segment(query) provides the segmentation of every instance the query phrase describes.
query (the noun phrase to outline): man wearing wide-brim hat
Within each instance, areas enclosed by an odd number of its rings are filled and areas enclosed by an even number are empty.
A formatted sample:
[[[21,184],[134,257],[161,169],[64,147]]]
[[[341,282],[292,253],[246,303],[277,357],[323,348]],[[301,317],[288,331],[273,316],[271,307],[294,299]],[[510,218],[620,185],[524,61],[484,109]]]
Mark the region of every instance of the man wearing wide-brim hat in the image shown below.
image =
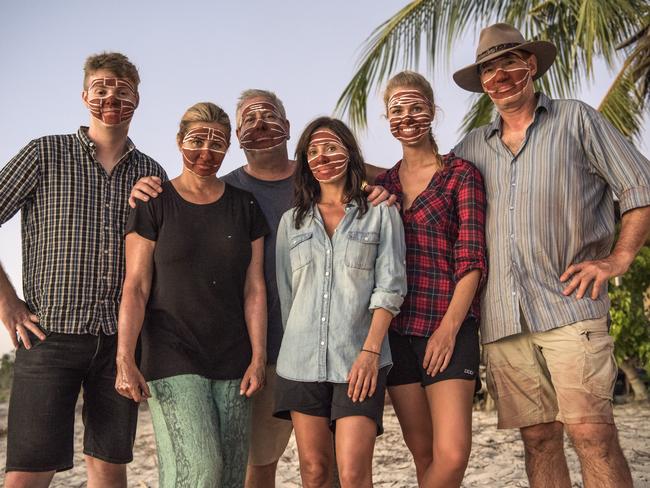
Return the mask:
[[[571,483],[563,449],[563,430],[567,431],[579,456],[585,486],[632,487],[631,475],[619,444],[612,411],[613,390],[617,372],[612,339],[608,333],[608,279],[625,273],[650,231],[650,162],[594,109],[577,100],[555,100],[535,91],[533,82],[550,68],[557,52],[554,44],[544,41],[527,41],[513,26],[497,23],[481,31],[475,62],[453,74],[455,82],[466,90],[489,95],[499,113],[492,123],[470,132],[452,152],[475,163],[484,175],[488,204],[486,227],[490,274],[483,294],[481,332],[487,366],[488,388],[498,407],[498,428],[520,428],[525,447],[527,473],[532,487],[571,487]],[[614,193],[618,198],[622,215],[621,234],[614,247]]]

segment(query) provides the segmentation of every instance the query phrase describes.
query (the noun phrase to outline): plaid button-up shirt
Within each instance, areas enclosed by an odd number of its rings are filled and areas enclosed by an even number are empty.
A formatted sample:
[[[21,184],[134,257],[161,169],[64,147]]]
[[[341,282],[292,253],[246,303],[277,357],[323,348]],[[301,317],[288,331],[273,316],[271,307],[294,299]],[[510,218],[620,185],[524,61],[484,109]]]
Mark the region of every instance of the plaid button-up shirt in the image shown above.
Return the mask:
[[[407,282],[408,291],[399,315],[392,320],[391,328],[400,334],[429,337],[438,326],[449,306],[457,282],[470,271],[476,269],[481,271],[481,284],[485,281],[487,270],[484,230],[485,224],[485,196],[482,177],[477,169],[470,163],[451,154],[443,156],[444,167],[435,173],[428,186],[415,200],[410,208],[402,210],[406,244]],[[379,176],[376,182],[398,197],[401,204],[402,188],[399,178],[400,161],[391,169]],[[479,295],[478,291],[468,313],[468,317],[480,318]]]
[[[129,139],[127,151],[109,176],[95,157],[95,145],[87,136],[87,128],[83,127],[75,134],[47,136],[31,141],[0,171],[0,225],[9,220],[18,210],[22,210],[23,282],[25,300],[30,310],[39,316],[41,326],[48,331],[75,334],[112,334],[116,332],[118,308],[124,274],[123,232],[129,209],[127,200],[133,184],[142,176],[155,175],[166,178],[164,170],[152,159],[137,150]]]

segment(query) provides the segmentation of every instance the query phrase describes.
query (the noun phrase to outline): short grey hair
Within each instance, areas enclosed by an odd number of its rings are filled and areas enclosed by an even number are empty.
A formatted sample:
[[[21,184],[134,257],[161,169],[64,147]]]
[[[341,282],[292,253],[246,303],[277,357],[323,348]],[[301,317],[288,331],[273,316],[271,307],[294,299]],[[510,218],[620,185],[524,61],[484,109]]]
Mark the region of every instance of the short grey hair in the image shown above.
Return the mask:
[[[246,89],[240,95],[236,107],[236,126],[239,127],[241,122],[241,110],[247,100],[258,97],[266,99],[275,105],[284,119],[286,120],[286,112],[283,104],[276,94],[268,90],[256,89]]]

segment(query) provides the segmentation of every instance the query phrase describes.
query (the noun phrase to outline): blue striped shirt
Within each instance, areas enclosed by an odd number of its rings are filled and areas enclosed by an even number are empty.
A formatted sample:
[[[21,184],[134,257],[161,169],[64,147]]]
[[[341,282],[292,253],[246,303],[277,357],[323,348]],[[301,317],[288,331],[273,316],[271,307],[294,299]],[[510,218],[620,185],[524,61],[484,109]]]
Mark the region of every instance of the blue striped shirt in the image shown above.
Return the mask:
[[[532,332],[539,332],[606,315],[609,308],[609,296],[603,292],[597,300],[589,299],[590,289],[583,299],[561,295],[566,285],[558,279],[569,265],[588,260],[601,259],[609,255],[614,241],[614,194],[619,198],[621,213],[650,204],[650,162],[618,131],[595,110],[582,102],[573,100],[552,100],[543,94],[538,94],[538,101],[533,120],[518,153],[514,156],[501,139],[501,120],[499,116],[490,124],[472,131],[452,150],[455,154],[474,163],[483,174],[487,197],[486,235],[490,273],[482,300],[482,342],[487,343],[521,332],[520,308]]]

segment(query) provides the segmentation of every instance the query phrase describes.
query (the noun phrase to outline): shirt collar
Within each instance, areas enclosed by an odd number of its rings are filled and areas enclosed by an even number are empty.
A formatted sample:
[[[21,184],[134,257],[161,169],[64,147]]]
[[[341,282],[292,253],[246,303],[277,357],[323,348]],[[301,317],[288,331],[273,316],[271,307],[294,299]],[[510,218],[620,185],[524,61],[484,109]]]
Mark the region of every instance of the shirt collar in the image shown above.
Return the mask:
[[[315,203],[307,213],[306,215],[309,217],[314,217],[315,214],[318,218],[321,218],[320,213],[316,204]],[[358,207],[358,204],[353,200],[352,200],[345,205],[345,211],[346,213],[350,210]]]
[[[543,111],[549,112],[551,107],[551,100],[544,93],[540,92],[536,92],[537,102],[534,115],[534,121],[542,110]],[[501,134],[501,116],[497,113],[495,119],[487,127],[485,134],[485,140],[489,139],[496,133]]]
[[[90,154],[94,155],[96,150],[96,146],[94,142],[89,138],[88,134],[89,126],[80,126],[77,135],[82,145],[88,150]],[[127,149],[125,153],[122,157],[122,159],[126,159],[127,164],[132,160],[131,155],[135,149],[135,146],[131,139],[127,137],[127,144],[126,142]]]

